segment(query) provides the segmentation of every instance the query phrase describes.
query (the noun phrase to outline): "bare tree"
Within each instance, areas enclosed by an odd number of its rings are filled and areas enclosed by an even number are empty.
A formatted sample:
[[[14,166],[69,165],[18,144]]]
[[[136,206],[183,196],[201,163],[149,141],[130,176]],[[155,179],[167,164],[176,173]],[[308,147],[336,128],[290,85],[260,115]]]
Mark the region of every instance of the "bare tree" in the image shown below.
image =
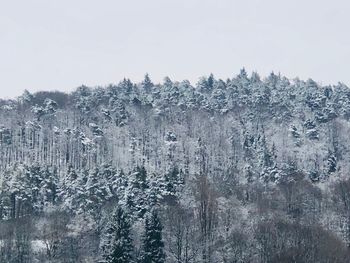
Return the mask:
[[[213,245],[215,237],[215,229],[217,225],[217,204],[216,195],[210,184],[208,179],[206,175],[202,175],[197,178],[197,187],[196,185],[197,192],[196,194],[198,203],[197,212],[197,219],[199,222],[200,231],[201,235],[202,255],[202,261],[206,263],[211,262],[211,258],[213,250]]]

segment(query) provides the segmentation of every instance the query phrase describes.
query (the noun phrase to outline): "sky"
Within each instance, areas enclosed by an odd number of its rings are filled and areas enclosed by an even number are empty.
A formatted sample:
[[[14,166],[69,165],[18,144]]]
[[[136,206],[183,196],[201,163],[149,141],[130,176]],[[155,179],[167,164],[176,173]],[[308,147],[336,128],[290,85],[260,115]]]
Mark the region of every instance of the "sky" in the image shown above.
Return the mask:
[[[278,72],[290,78],[313,79],[322,84],[350,83],[350,68],[348,64],[350,60],[350,1],[346,0],[173,0],[13,0],[0,0],[0,98],[11,98],[21,95],[25,89],[30,91],[49,90],[71,91],[81,85],[95,86],[118,83],[124,76],[136,82],[140,82],[147,71],[154,82],[161,82],[166,75],[175,80],[189,79],[194,85],[200,76],[212,74],[219,78],[235,77],[243,66],[248,72],[256,71],[263,77],[273,71]]]

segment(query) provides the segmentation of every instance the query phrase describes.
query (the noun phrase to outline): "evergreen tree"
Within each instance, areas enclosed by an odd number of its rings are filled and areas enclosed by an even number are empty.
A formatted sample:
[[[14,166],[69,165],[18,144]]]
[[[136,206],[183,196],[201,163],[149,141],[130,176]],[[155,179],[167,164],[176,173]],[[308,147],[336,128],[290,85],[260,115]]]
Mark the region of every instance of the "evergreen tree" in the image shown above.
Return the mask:
[[[169,77],[165,77],[164,79],[163,86],[167,88],[171,88],[173,84],[173,83]]]
[[[24,104],[26,103],[28,104],[32,102],[34,98],[33,94],[32,94],[27,90],[25,89],[22,95],[22,96],[19,97],[19,101]]]
[[[69,166],[67,173],[63,179],[58,196],[62,203],[63,207],[69,210],[78,212],[82,212],[85,210],[86,202],[86,194],[85,190],[86,186],[85,178],[88,177],[83,173],[78,173],[72,168],[74,167]]]
[[[57,170],[55,169],[52,171],[49,170],[49,167],[44,167],[44,169],[41,169],[42,176],[40,184],[40,197],[41,205],[45,206],[46,205],[50,203],[51,204],[55,204],[57,197],[57,193],[58,187],[57,185],[58,181]]]
[[[147,172],[144,166],[139,167],[138,165],[136,168],[135,174],[134,172],[135,177],[135,181],[133,183],[135,187],[143,190],[147,188]]]
[[[337,168],[337,159],[334,152],[330,150],[328,150],[327,166],[328,170],[327,173],[329,174],[335,172]]]
[[[86,206],[86,210],[89,211],[94,212],[98,214],[101,208],[101,205],[107,200],[111,197],[111,194],[108,187],[108,183],[105,181],[100,172],[99,169],[95,168],[91,170],[90,170],[88,178],[84,188],[85,192],[86,200],[85,198]]]
[[[150,92],[150,91],[154,84],[152,82],[150,78],[148,73],[146,73],[144,79],[142,83],[141,83],[143,88],[144,88],[146,92]]]
[[[110,225],[107,230],[107,240],[106,244],[103,248],[105,254],[104,255],[106,262],[111,263],[128,263],[133,262],[133,247],[131,235],[131,225],[129,220],[122,208],[118,207],[115,212],[112,218]]]
[[[148,209],[147,203],[149,188],[149,184],[147,178],[147,173],[144,167],[137,166],[132,174],[130,173],[127,184],[125,179],[122,187],[125,187],[125,194],[123,199],[127,207],[132,213],[138,217],[142,218]]]
[[[215,78],[214,78],[213,74],[209,74],[211,75],[207,78],[208,77],[201,77],[198,82],[197,85],[198,90],[202,93],[210,93],[212,90],[215,82]]]
[[[141,263],[161,263],[165,262],[165,258],[164,245],[162,238],[162,226],[159,218],[157,213],[154,209],[151,214],[146,218],[145,225],[145,231],[143,243],[143,251],[141,259]]]
[[[239,73],[238,78],[243,79],[247,79],[248,77],[248,75],[244,67],[240,70],[240,75]]]
[[[165,194],[174,196],[176,193],[179,187],[180,186],[184,184],[183,172],[180,170],[175,165],[165,176]]]
[[[212,89],[214,85],[215,79],[213,75],[214,74],[210,74],[210,76],[209,76],[207,81],[208,85],[209,88]]]

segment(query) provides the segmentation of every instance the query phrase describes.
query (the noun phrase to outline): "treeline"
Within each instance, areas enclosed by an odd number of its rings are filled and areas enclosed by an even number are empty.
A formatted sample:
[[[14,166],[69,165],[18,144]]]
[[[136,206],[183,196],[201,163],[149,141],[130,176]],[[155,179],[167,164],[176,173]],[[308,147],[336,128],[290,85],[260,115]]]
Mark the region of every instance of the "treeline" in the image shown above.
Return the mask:
[[[297,79],[291,80],[273,73],[263,81],[256,72],[249,76],[244,69],[236,77],[226,80],[216,79],[213,75],[201,78],[194,88],[188,81],[174,82],[165,77],[163,84],[154,84],[147,74],[142,83],[137,84],[125,79],[119,83],[104,87],[89,88],[83,85],[70,94],[59,92],[40,92],[32,94],[27,91],[16,100],[0,101],[1,126],[0,131],[0,166],[5,168],[15,162],[31,163],[38,162],[58,167],[59,173],[65,172],[70,164],[77,169],[93,167],[102,163],[111,162],[116,166],[125,167],[132,164],[131,159],[141,165],[144,159],[149,162],[149,168],[166,169],[165,160],[167,154],[165,147],[155,148],[154,144],[165,141],[167,132],[174,133],[184,144],[180,150],[190,158],[193,154],[186,143],[201,138],[205,141],[217,141],[221,143],[220,148],[210,149],[224,158],[223,163],[228,163],[227,157],[229,153],[221,150],[229,138],[233,139],[234,148],[240,148],[244,142],[248,146],[257,142],[266,133],[271,133],[270,125],[278,125],[277,138],[268,138],[267,142],[271,148],[273,143],[278,150],[291,146],[296,147],[297,155],[311,144],[321,142],[337,158],[341,158],[343,150],[338,141],[345,138],[338,138],[349,130],[346,124],[350,116],[350,95],[348,87],[340,83],[335,86],[321,86],[311,79],[304,81]],[[311,167],[310,162],[320,162],[313,156],[305,156],[308,162],[307,167]],[[321,149],[319,159],[324,159],[327,149]],[[293,141],[280,139],[288,135],[293,137]],[[156,156],[163,158],[162,162],[155,160]],[[323,164],[312,164],[322,169]],[[241,150],[235,149],[235,153],[239,154]]]
[[[110,165],[106,164],[91,170],[87,170],[75,171],[71,166],[63,177],[59,177],[56,167],[43,167],[38,164],[33,165],[16,165],[12,168],[5,171],[2,180],[0,200],[0,219],[7,220],[13,220],[33,215],[38,216],[43,215],[49,209],[55,206],[59,206],[65,211],[77,214],[85,213],[98,218],[104,205],[109,202],[113,202],[117,201],[122,204],[127,206],[130,211],[138,217],[141,217],[157,203],[159,199],[167,199],[169,203],[172,199],[176,199],[176,195],[178,191],[184,184],[185,180],[185,176],[183,172],[175,167],[166,174],[159,175],[155,174],[147,174],[144,167],[136,167],[131,171],[125,174],[123,170],[118,170]]]
[[[249,76],[243,69],[237,76],[226,80],[217,79],[212,75],[200,79],[195,87],[187,81],[176,82],[166,78],[162,84],[154,84],[147,74],[142,83],[133,83],[127,79],[106,87],[80,87],[70,94],[55,92],[24,93],[17,100],[0,100],[0,262],[170,262],[203,263],[222,262],[348,262],[350,241],[350,181],[349,177],[350,139],[350,89],[343,84],[323,87],[312,80],[291,80],[273,73],[263,80],[255,72]]]
[[[175,168],[166,175],[151,175],[142,167],[136,167],[133,171],[127,172],[119,171],[110,165],[104,165],[91,171],[74,171],[71,167],[62,179],[58,178],[55,170],[48,167],[42,169],[36,165],[28,166],[18,166],[8,171],[9,178],[15,178],[15,174],[24,176],[18,181],[2,181],[8,188],[2,187],[1,198],[1,207],[2,215],[0,236],[2,241],[0,252],[2,262],[33,262],[37,260],[55,262],[228,262],[304,262],[346,262],[348,255],[348,246],[350,238],[349,221],[350,180],[336,182],[329,188],[330,192],[324,192],[312,183],[304,173],[291,167],[276,185],[257,181],[245,185],[241,184],[234,178],[228,178],[223,181],[212,181],[205,172],[205,164],[201,164],[203,173],[193,176],[189,176]],[[153,259],[155,254],[159,255],[159,261],[150,261],[147,255]]]

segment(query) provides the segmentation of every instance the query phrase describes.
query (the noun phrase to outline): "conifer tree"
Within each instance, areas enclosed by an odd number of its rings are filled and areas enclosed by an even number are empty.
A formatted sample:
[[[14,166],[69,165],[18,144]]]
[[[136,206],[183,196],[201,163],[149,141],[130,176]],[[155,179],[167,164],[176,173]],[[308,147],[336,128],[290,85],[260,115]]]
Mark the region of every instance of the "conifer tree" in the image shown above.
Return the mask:
[[[145,90],[146,92],[150,92],[151,89],[154,84],[152,82],[150,78],[148,73],[146,73],[144,77],[144,79],[141,84],[142,84],[142,86]]]
[[[328,170],[327,173],[330,174],[336,171],[337,167],[337,159],[333,151],[329,150],[328,151],[327,166]]]
[[[133,262],[133,247],[131,235],[131,225],[127,216],[122,208],[118,207],[113,216],[110,225],[107,230],[107,240],[106,244],[103,248],[105,254],[104,255],[106,262],[111,263],[128,263]]]
[[[151,214],[147,217],[145,223],[145,232],[143,242],[143,249],[141,258],[140,262],[145,263],[161,263],[165,262],[164,243],[162,239],[162,226],[159,218],[157,213],[154,209]]]

